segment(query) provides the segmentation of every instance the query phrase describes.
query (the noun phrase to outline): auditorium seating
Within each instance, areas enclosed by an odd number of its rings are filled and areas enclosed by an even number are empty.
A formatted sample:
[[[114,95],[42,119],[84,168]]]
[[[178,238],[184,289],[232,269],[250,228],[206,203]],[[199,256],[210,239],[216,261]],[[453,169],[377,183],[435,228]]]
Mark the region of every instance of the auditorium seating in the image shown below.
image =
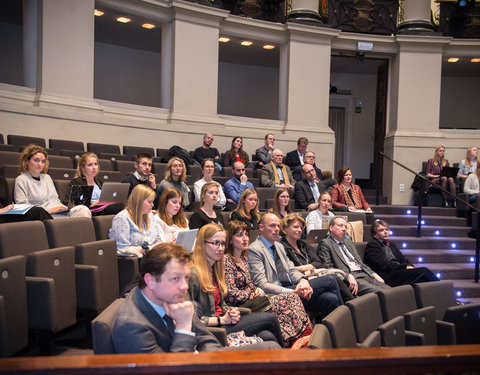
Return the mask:
[[[417,332],[423,334],[422,345],[435,345],[440,344],[447,345],[451,345],[455,344],[455,326],[451,323],[436,320],[435,311],[435,306],[429,306],[419,309],[417,309],[414,291],[412,285],[404,285],[377,292],[381,307],[383,320],[385,322],[399,316],[404,318],[406,330]]]
[[[441,281],[415,284],[414,287],[417,305],[418,309],[428,306],[435,306],[436,319],[454,323],[456,332],[456,344],[469,344],[480,343],[480,304],[457,305],[453,283],[450,279]]]
[[[112,337],[112,330],[115,319],[118,312],[123,303],[123,298],[119,298],[114,301],[92,321],[91,325],[93,350],[95,354],[116,354],[113,344]]]
[[[14,145],[20,147],[24,147],[30,144],[35,144],[40,146],[44,148],[46,148],[46,143],[44,138],[16,135],[8,135],[7,137],[7,141],[9,145]]]
[[[121,154],[120,147],[117,145],[108,144],[96,143],[87,143],[87,150],[88,152],[92,152],[98,155],[100,153]]]
[[[74,150],[84,152],[85,150],[83,142],[67,140],[57,139],[50,139],[49,142],[49,146],[51,149],[60,150]]]

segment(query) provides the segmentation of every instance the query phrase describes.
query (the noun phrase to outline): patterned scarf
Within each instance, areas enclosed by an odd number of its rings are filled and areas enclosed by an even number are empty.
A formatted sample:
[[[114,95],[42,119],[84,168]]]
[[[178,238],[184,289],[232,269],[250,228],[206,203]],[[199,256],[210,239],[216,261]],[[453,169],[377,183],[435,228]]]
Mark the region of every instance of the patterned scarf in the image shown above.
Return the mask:
[[[274,173],[275,179],[275,184],[281,184],[279,175],[277,170],[277,166],[273,161],[269,162],[271,163]],[[288,185],[290,184],[289,177],[288,177],[285,165],[282,164],[282,172],[285,184]]]
[[[352,184],[351,185],[350,190],[352,194],[353,202],[348,191],[344,184],[340,184],[341,189],[342,189],[347,207],[353,206],[357,209],[362,209],[363,207],[361,201],[358,196],[356,189],[352,188],[356,185]]]

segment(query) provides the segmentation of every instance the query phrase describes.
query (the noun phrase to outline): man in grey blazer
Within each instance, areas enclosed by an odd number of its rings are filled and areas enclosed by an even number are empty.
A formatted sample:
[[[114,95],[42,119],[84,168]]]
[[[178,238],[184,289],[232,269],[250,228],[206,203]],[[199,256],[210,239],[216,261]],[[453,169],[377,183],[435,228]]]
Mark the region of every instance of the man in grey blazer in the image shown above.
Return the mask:
[[[269,133],[265,135],[264,140],[264,146],[261,147],[256,150],[256,156],[259,160],[256,166],[257,168],[261,168],[262,166],[267,164],[270,163],[274,145],[275,141],[275,137],[273,133]]]
[[[343,217],[335,217],[330,222],[329,226],[330,236],[324,239],[319,243],[318,250],[318,255],[325,268],[337,268],[343,270],[347,276],[346,280],[349,284],[350,289],[353,295],[362,295],[368,293],[390,288],[379,275],[364,264],[352,241],[346,238],[347,222]]]
[[[163,243],[148,251],[141,261],[141,275],[138,285],[128,294],[117,315],[112,331],[112,340],[117,353],[145,353],[178,352],[211,351],[227,349],[222,347],[215,337],[211,334],[201,322],[195,313],[193,303],[186,300],[188,289],[188,279],[190,275],[190,255],[183,247],[170,243]],[[247,346],[247,349],[270,349],[281,348],[278,344],[271,342],[265,342]]]
[[[307,311],[323,317],[327,315],[343,302],[338,285],[334,277],[330,275],[308,279],[302,272],[298,271],[288,258],[282,244],[278,241],[280,225],[280,220],[276,215],[267,213],[261,219],[259,224],[260,236],[250,245],[248,256],[250,271],[254,285],[262,289],[265,293],[276,294],[294,292],[300,296]]]

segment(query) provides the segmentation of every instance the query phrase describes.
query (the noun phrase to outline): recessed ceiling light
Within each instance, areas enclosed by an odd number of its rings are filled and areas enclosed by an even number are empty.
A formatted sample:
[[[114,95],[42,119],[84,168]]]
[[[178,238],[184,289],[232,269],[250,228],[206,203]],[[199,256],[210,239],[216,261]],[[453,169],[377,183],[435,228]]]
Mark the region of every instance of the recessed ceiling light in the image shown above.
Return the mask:
[[[274,49],[275,49],[275,46],[273,45],[267,45],[269,44],[265,45],[264,44],[263,49],[269,50]]]
[[[457,57],[451,57],[450,59],[449,57],[447,61],[450,63],[455,63],[459,61],[459,58]]]
[[[123,23],[127,23],[131,21],[131,19],[126,17],[118,17],[116,20],[119,22]]]
[[[146,23],[142,24],[142,27],[148,29],[152,29],[156,27],[154,24]]]
[[[254,42],[248,41],[242,41],[240,44],[243,46],[251,46],[253,43]]]
[[[225,43],[230,41],[230,38],[226,37],[221,37],[217,40],[220,42]]]
[[[480,58],[472,58],[471,61],[473,63],[479,63],[480,62]]]
[[[100,16],[104,15],[104,12],[96,9],[94,11],[94,15],[96,16]]]

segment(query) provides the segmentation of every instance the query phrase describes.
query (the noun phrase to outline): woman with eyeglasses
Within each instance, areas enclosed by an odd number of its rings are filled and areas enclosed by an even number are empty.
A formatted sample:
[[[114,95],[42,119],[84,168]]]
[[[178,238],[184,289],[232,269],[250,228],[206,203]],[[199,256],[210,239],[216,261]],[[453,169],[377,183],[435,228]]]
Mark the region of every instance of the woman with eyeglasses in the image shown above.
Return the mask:
[[[207,224],[199,230],[193,250],[193,264],[189,284],[189,295],[191,300],[196,302],[200,305],[199,317],[206,326],[215,327],[224,327],[228,333],[244,331],[247,336],[257,335],[265,341],[276,341],[283,347],[283,340],[278,320],[275,315],[265,312],[254,312],[241,316],[239,308],[226,305],[224,298],[227,292],[223,260],[226,243],[226,234],[223,228],[215,224]]]
[[[187,207],[190,203],[190,199],[189,196],[190,190],[185,182],[186,178],[186,169],[184,161],[178,157],[172,157],[168,162],[166,168],[165,175],[164,179],[160,182],[159,187],[161,193],[166,189],[173,188],[177,189],[182,195],[183,199],[182,203],[183,207]]]
[[[194,189],[195,201],[201,202],[201,190],[204,184],[211,182],[215,182],[213,179],[215,168],[214,160],[209,158],[205,158],[207,159],[203,159],[201,166],[202,170],[202,178],[194,183]],[[221,185],[217,182],[218,188],[218,199],[215,205],[222,207],[224,207],[226,203],[226,198]]]
[[[293,292],[270,296],[266,296],[263,290],[254,286],[251,276],[247,256],[248,252],[249,228],[245,223],[238,221],[230,221],[227,225],[226,229],[227,235],[227,245],[224,258],[225,275],[227,290],[226,299],[227,303],[233,306],[243,306],[251,308],[265,301],[269,302],[268,310],[276,315],[280,324],[285,346],[290,347],[295,341],[301,337],[308,336],[312,331],[311,323],[300,298],[297,294]]]
[[[243,222],[247,224],[251,230],[259,230],[259,225],[260,215],[258,212],[258,197],[256,191],[250,188],[244,190],[240,198],[236,209],[232,213],[229,220],[238,220]]]
[[[282,220],[287,214],[291,212],[290,205],[290,196],[288,188],[280,188],[276,190],[274,196],[274,200],[273,207],[267,212],[277,215]]]

